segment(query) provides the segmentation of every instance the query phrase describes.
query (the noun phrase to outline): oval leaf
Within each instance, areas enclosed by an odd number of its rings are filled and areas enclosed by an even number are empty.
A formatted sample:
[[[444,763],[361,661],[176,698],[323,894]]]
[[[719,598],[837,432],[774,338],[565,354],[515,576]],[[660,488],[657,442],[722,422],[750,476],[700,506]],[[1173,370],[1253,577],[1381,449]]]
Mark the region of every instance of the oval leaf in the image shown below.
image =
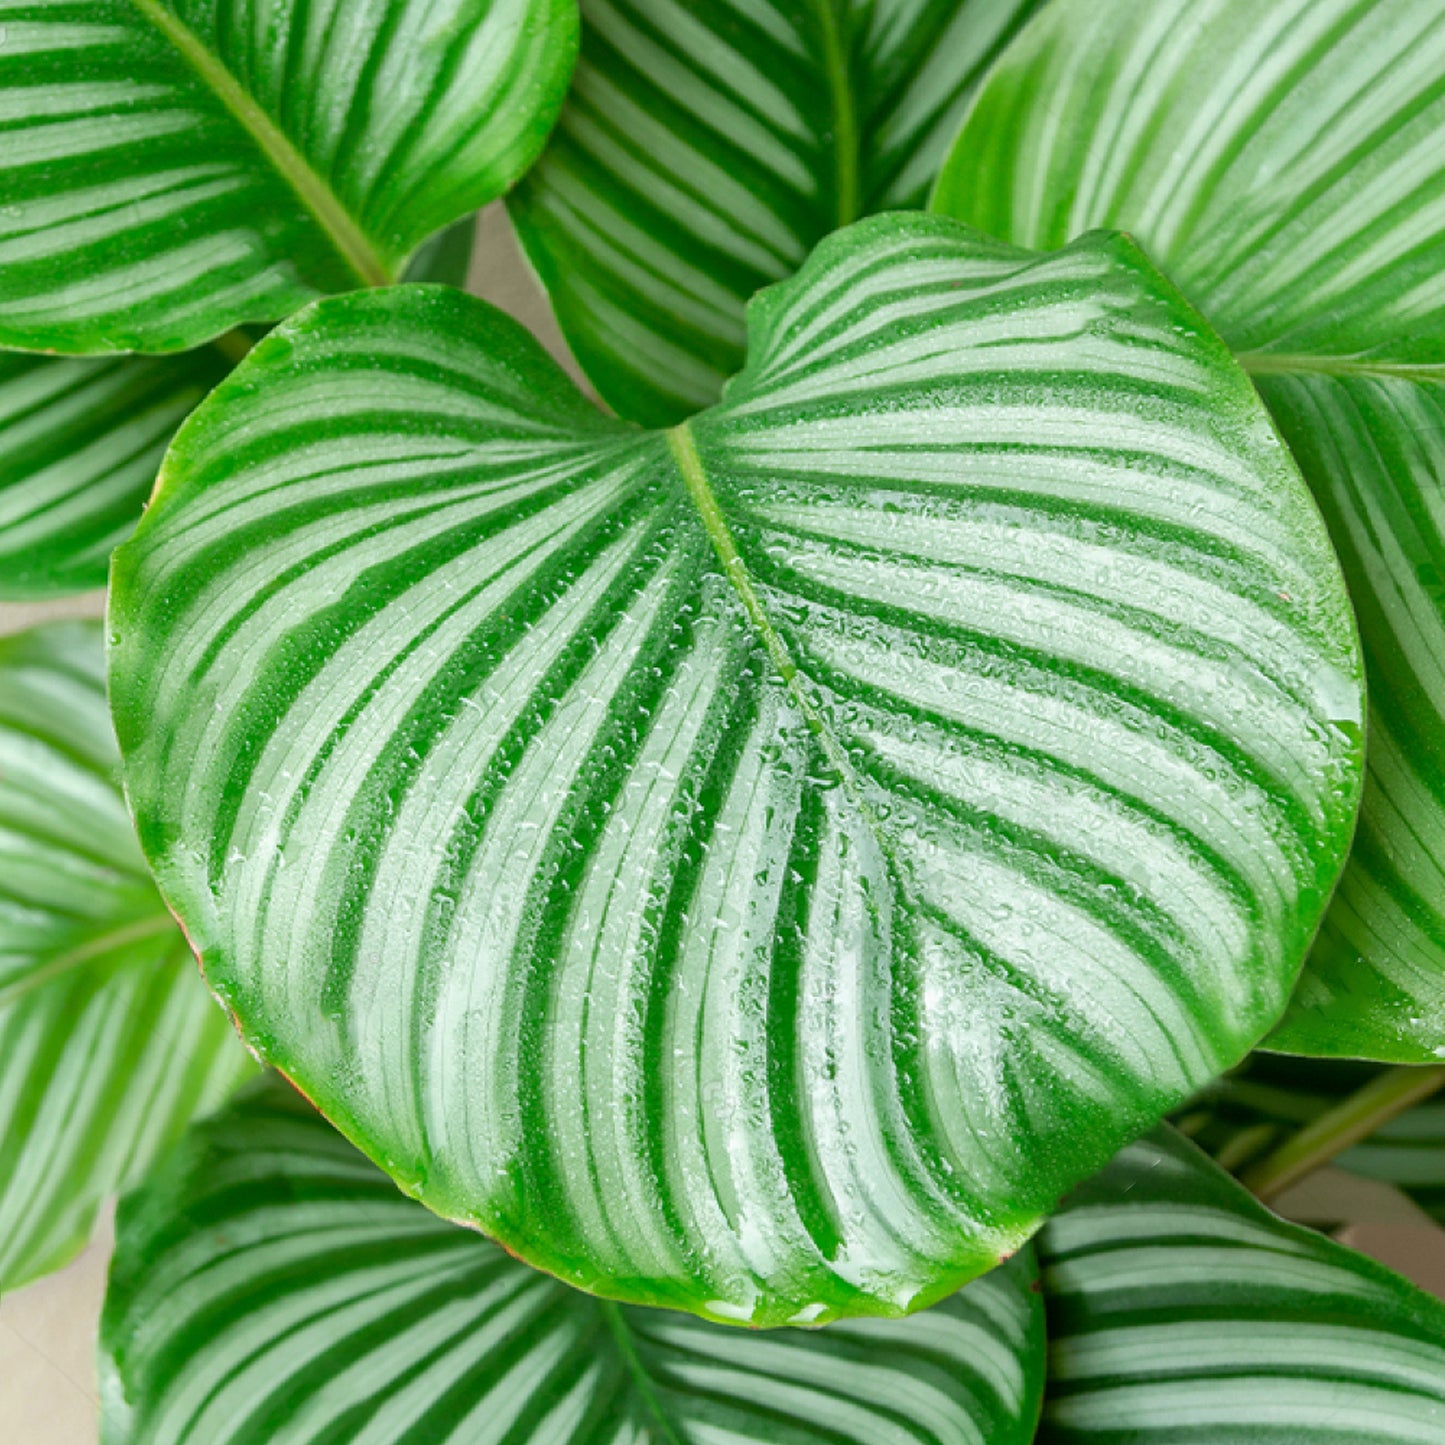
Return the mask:
[[[925,1314],[903,1322],[847,1322],[825,1330],[751,1334],[654,1311],[617,1307],[567,1289],[411,1202],[283,1086],[272,1084],[193,1133],[142,1191],[123,1202],[101,1334],[104,1445],[448,1445],[522,1445],[589,1440],[682,1445],[1022,1445],[1032,1440],[1042,1388],[1042,1317],[1030,1250]]]
[[[1363,1256],[1278,1218],[1173,1131],[1165,1129],[1126,1150],[1101,1176],[1077,1192],[1040,1236],[1049,1333],[1049,1378],[1040,1445],[1333,1445],[1430,1445],[1445,1437],[1445,1305]]]
[[[0,177],[0,346],[73,353],[183,350],[246,322],[274,321],[316,295],[395,281],[422,240],[505,191],[535,157],[559,108],[576,50],[575,0],[348,0],[320,15],[294,0],[268,5],[262,24],[240,0],[0,0],[0,124],[7,155]]]
[[[868,213],[921,203],[978,76],[1039,0],[886,0],[798,6],[770,0],[696,0],[684,8],[669,0],[584,0],[582,51],[572,91],[548,150],[508,204],[526,249],[547,288],[570,347],[598,391],[619,415],[649,425],[669,425],[716,401],[723,381],[744,364],[744,305],[757,290],[792,273],[827,233]]]
[[[989,77],[936,188],[934,206],[1023,245],[1051,246],[1098,225],[1134,233],[1239,352],[1294,450],[1332,529],[1361,625],[1370,673],[1370,768],[1357,847],[1290,1016],[1270,1045],[1306,1053],[1424,1062],[1445,1056],[1445,849],[1445,682],[1436,659],[1445,653],[1445,595],[1438,496],[1445,470],[1440,428],[1445,406],[1445,30],[1437,0],[1130,0],[1102,8],[1088,0],[1057,0],[1024,34]]]
[[[172,448],[153,507],[115,565],[112,694],[144,846],[220,991],[253,1042],[413,1194],[574,1284],[627,1299],[764,1324],[921,1308],[1018,1247],[1067,1187],[1248,1049],[1280,1012],[1347,845],[1358,789],[1361,698],[1352,624],[1323,528],[1245,377],[1129,241],[1103,235],[1042,259],[935,218],[907,214],[863,223],[826,242],[801,274],[753,303],[752,361],[720,407],[673,433],[647,435],[597,414],[516,324],[471,297],[416,287],[322,303],[273,334],[195,415]]]
[[[100,628],[89,623],[62,623],[0,641],[0,1290],[10,1289],[66,1262],[83,1246],[102,1198],[137,1179],[195,1115],[215,1107],[253,1067],[198,977],[186,945],[149,881],[114,775],[117,762],[104,696]]]
[[[1366,649],[1369,687],[1369,765],[1360,822],[1347,869],[1286,1018],[1270,1039],[1271,1048],[1406,1062],[1445,1060],[1445,669],[1445,510],[1445,384],[1384,375],[1349,377],[1300,374],[1259,377],[1258,384],[1314,490],[1342,562]]]

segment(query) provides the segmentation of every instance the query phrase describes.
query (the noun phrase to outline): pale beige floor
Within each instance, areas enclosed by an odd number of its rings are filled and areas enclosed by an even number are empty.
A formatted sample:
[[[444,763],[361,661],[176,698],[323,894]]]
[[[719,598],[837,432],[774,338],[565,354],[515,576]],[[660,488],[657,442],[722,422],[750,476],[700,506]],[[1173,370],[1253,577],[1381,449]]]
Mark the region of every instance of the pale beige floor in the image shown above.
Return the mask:
[[[90,1248],[68,1268],[0,1300],[0,1445],[97,1445],[99,1431],[94,1341],[113,1236],[109,1209]],[[1349,1241],[1445,1296],[1445,1234],[1396,1192],[1326,1171],[1280,1200],[1282,1210],[1304,1221],[1346,1217],[1356,1222],[1345,1233]],[[502,209],[496,205],[484,213],[468,287],[518,317],[577,375],[546,301],[520,255]],[[102,592],[38,606],[0,605],[0,633],[15,631],[54,616],[100,616],[103,605]]]

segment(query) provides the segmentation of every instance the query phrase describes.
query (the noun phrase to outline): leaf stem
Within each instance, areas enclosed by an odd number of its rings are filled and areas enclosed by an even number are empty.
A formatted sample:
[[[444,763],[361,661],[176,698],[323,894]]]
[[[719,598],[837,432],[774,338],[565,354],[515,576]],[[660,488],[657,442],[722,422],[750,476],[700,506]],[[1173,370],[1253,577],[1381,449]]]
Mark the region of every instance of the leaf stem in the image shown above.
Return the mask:
[[[1329,1109],[1242,1175],[1242,1182],[1264,1202],[1270,1201],[1297,1182],[1322,1167],[1346,1149],[1373,1134],[1384,1124],[1445,1086],[1445,1066],[1403,1065],[1386,1070],[1333,1108]]]
[[[857,219],[860,213],[859,184],[859,137],[848,48],[840,19],[838,0],[817,0],[816,7],[821,31],[824,65],[828,76],[834,120],[833,146],[835,161],[836,198],[836,223],[840,228]]]
[[[683,1445],[658,1397],[655,1384],[641,1362],[632,1332],[617,1303],[599,1299],[598,1304],[607,1322],[617,1348],[630,1375],[646,1413],[657,1430],[662,1445]]]

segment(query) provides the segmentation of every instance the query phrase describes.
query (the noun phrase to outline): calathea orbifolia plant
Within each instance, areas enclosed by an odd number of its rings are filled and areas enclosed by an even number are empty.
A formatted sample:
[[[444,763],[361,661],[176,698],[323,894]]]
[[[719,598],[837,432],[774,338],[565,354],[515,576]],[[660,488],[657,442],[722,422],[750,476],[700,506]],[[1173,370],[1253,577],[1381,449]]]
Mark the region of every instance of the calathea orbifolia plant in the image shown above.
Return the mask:
[[[1444,1038],[1435,897],[1434,400],[1445,179],[1445,30],[1422,0],[1122,0],[1104,21],[1085,3],[585,5],[578,76],[549,146],[510,204],[577,356],[615,416],[589,403],[522,327],[449,286],[389,284],[418,240],[508,184],[541,144],[571,59],[572,18],[551,7],[27,7],[0,65],[39,158],[6,176],[32,229],[0,266],[1,341],[76,350],[167,350],[279,320],[179,427],[142,520],[112,566],[108,689],[140,851],[246,1045],[274,1071],[149,1166],[184,1117],[210,1109],[247,1068],[177,951],[108,788],[94,633],[37,631],[0,657],[20,704],[0,713],[0,805],[16,859],[8,1010],[42,1047],[0,1062],[26,1160],[0,1176],[26,1273],[57,1264],[101,1192],[149,1173],[123,1206],[101,1351],[108,1442],[480,1442],[1426,1442],[1445,1438],[1445,1307],[1356,1255],[1275,1217],[1161,1119],[1170,1113],[1266,1195],[1434,1087]],[[153,148],[205,102],[274,191],[237,210],[245,176]],[[60,988],[177,999],[173,1069],[157,1066],[118,1001],[81,1029]],[[1269,1062],[1222,1081],[1262,1038],[1272,1047],[1397,1063],[1356,1089]],[[201,97],[172,105],[124,68],[132,31]],[[65,48],[96,49],[83,96],[38,101]],[[96,249],[93,286],[58,268],[74,237]],[[103,134],[115,152],[102,181],[68,166]],[[63,1087],[111,1111],[43,1107]]]

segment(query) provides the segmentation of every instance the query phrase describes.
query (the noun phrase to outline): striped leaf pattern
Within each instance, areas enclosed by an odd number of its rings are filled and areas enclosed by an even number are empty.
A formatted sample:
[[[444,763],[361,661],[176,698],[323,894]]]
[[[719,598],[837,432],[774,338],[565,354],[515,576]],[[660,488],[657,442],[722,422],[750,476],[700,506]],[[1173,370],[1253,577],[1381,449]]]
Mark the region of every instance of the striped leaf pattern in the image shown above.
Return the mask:
[[[318,294],[393,281],[422,240],[500,194],[535,157],[558,110],[575,54],[577,21],[574,0],[78,0],[0,0],[0,346],[75,354],[186,350],[244,323],[274,321]]]
[[[209,389],[229,371],[229,362],[213,346],[171,358],[60,358],[0,352],[0,599],[27,598],[104,586],[111,550],[131,534],[175,428]]]
[[[1330,528],[1353,598],[1369,663],[1369,767],[1360,823],[1349,864],[1312,955],[1312,962],[1270,1046],[1300,1051],[1410,1062],[1445,1060],[1445,375],[1436,383],[1391,376],[1269,375],[1258,383],[1310,483]]]
[[[85,1242],[96,1208],[106,1195],[133,1181],[197,1114],[217,1105],[252,1067],[199,979],[182,938],[150,884],[115,778],[115,748],[105,707],[100,629],[93,624],[65,622],[0,641],[0,1290],[10,1289],[66,1262]]]
[[[1040,0],[625,0],[582,0],[583,44],[574,84],[549,149],[508,203],[526,249],[546,286],[571,349],[601,395],[621,416],[652,426],[670,425],[717,400],[723,380],[744,364],[744,304],[759,289],[792,273],[827,233],[868,213],[921,204],[979,75]]]
[[[1433,1445],[1445,1437],[1445,1305],[1373,1262],[1313,1232],[1278,1219],[1177,1134],[1162,1130],[1126,1150],[1100,1177],[1078,1192],[1039,1237],[1049,1332],[1049,1376],[1039,1445],[1368,1445]]]
[[[125,357],[93,359],[0,353],[0,601],[77,592],[106,585],[111,550],[131,534],[152,488],[163,453],[179,423],[250,347],[252,339],[238,330],[207,346],[169,358]],[[475,234],[475,219],[470,217],[427,241],[408,265],[406,279],[464,285]]]
[[[116,556],[111,694],[143,847],[244,1035],[411,1193],[569,1282],[605,1294],[763,1326],[923,1308],[1018,1247],[1068,1187],[1246,1051],[1279,1014],[1342,861],[1357,800],[1362,699],[1353,627],[1324,530],[1246,378],[1126,238],[1098,236],[1043,259],[936,218],[905,214],[862,222],[826,242],[800,274],[753,302],[751,361],[722,406],[663,436],[596,413],[514,323],[472,298],[419,286],[320,303],[269,336],[181,431],[140,530]]]
[[[849,1321],[825,1330],[746,1333],[679,1316],[592,1300],[526,1268],[474,1234],[439,1220],[407,1198],[283,1086],[271,1083],[192,1134],[141,1192],[123,1201],[101,1340],[103,1445],[699,1445],[1025,1445],[1032,1440],[1042,1389],[1042,1314],[1030,1251],[922,1315],[901,1322]]]
[[[1101,9],[1086,0],[1059,0],[1018,39],[981,92],[936,190],[934,206],[1023,245],[1050,246],[1097,225],[1130,230],[1223,333],[1254,377],[1312,486],[1344,565],[1367,651],[1371,689],[1369,778],[1356,850],[1288,1020],[1271,1046],[1307,1053],[1426,1063],[1445,1056],[1445,760],[1440,733],[1445,707],[1445,593],[1441,592],[1445,391],[1445,13],[1436,0],[1130,0]]]
[[[1318,370],[1324,364],[1438,365],[1445,318],[1445,13],[1436,0],[1112,0],[1059,0],[1047,7],[992,70],[936,184],[933,206],[1025,247],[1052,248],[1098,225],[1127,228],[1203,311],[1249,367]]]

